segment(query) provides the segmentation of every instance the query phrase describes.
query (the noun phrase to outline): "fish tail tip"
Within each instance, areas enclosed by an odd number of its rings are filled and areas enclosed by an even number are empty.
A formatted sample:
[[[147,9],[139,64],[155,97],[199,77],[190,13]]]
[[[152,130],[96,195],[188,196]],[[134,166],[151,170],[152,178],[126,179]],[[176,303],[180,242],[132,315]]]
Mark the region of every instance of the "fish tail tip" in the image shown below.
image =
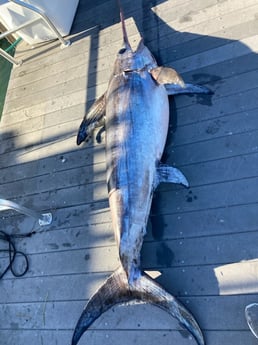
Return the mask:
[[[74,330],[73,337],[72,335],[71,345],[77,345],[79,341],[85,332],[95,320],[97,317],[92,316],[93,312],[91,315],[89,315],[88,310],[88,304],[87,304],[80,317],[78,321]]]
[[[75,330],[72,338],[71,345],[77,345],[81,337],[85,331],[85,330],[76,328]]]

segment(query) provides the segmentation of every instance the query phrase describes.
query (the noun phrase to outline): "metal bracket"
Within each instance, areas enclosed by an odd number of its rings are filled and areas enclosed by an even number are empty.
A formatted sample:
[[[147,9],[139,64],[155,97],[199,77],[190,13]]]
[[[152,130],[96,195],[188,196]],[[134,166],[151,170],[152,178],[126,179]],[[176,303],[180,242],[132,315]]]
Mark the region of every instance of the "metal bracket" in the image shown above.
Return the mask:
[[[42,214],[38,212],[25,207],[18,204],[14,202],[4,199],[0,199],[0,211],[11,209],[23,214],[30,216],[38,220],[39,225],[41,226],[48,225],[52,223],[52,214],[50,213],[46,213]]]
[[[11,56],[11,55],[7,53],[1,48],[0,49],[0,55],[2,56],[8,61],[17,66],[18,66],[22,65],[23,61],[21,60],[17,60]]]
[[[64,40],[64,39],[59,32],[55,26],[43,10],[35,6],[24,2],[20,0],[7,0],[18,5],[26,8],[38,14],[46,23],[49,26],[60,41],[62,45],[62,47],[66,47],[70,45],[70,41],[68,40]]]

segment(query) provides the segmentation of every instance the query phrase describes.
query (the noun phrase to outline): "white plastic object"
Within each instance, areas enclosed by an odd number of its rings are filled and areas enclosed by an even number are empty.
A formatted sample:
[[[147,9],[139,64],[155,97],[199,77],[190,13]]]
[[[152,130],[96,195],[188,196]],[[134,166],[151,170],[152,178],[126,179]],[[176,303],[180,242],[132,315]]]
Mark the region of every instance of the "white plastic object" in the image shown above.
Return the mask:
[[[42,10],[55,26],[62,36],[65,36],[69,34],[77,8],[79,0],[23,0],[23,2],[34,6]],[[23,24],[24,22],[39,18],[38,14],[34,13],[28,9],[6,0],[0,0],[0,20],[7,29],[10,30]],[[23,40],[32,45],[57,38],[55,34],[43,19],[41,19],[29,27],[24,28],[17,32],[17,35],[23,38]]]

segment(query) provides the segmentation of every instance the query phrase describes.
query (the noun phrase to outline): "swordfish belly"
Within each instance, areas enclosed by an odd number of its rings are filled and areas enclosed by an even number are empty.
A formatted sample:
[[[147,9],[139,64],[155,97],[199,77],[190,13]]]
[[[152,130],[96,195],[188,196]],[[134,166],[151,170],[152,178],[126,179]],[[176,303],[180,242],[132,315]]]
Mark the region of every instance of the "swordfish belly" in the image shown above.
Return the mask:
[[[129,283],[137,279],[140,275],[140,253],[151,204],[153,191],[156,181],[156,172],[165,144],[168,128],[169,114],[168,97],[164,86],[157,83],[144,67],[140,70],[123,71],[112,78],[106,96],[106,146],[107,168],[107,180],[110,206],[115,235],[119,248],[119,253],[122,265],[127,275]]]

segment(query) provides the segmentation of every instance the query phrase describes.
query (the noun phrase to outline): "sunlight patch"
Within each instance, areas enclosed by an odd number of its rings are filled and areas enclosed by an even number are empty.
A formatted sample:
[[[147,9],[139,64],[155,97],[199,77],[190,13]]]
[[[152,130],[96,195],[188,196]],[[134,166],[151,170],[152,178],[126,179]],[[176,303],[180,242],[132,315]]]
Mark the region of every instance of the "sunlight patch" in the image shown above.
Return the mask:
[[[256,259],[254,260],[246,261],[220,266],[214,269],[215,275],[217,279],[220,295],[228,295],[256,293],[258,292],[258,260]]]

